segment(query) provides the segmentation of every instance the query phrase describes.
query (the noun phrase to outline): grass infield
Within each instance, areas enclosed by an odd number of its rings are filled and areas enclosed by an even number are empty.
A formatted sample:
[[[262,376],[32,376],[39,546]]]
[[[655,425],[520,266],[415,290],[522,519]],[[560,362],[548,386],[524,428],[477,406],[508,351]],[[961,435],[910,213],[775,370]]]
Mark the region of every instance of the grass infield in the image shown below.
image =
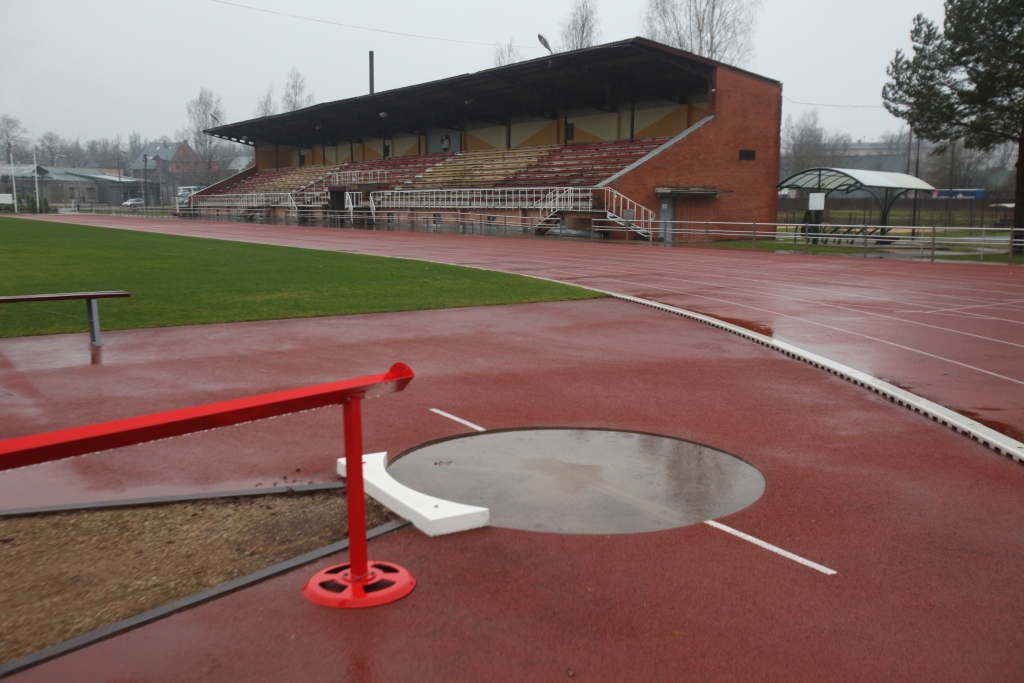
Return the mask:
[[[102,329],[107,330],[445,308],[597,298],[602,295],[580,288],[514,275],[425,262],[306,249],[157,234],[11,218],[0,218],[0,295],[128,289],[132,298],[100,301]],[[87,331],[83,301],[0,304],[0,338]]]

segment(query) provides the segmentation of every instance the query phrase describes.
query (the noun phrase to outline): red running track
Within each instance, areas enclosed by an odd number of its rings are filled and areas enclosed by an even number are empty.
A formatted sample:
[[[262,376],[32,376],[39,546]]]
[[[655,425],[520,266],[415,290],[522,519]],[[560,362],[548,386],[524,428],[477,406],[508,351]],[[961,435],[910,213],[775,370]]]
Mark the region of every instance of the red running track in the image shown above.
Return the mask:
[[[755,330],[870,374],[950,408],[1018,440],[1024,440],[1024,268],[962,263],[937,263],[758,253],[735,251],[597,244],[539,239],[511,239],[147,219],[77,216],[50,220],[195,236],[420,259],[533,275],[649,299],[716,317]]]
[[[828,576],[703,524],[652,533],[609,536],[545,534],[490,528],[431,540],[410,528],[371,543],[371,556],[408,566],[420,581],[412,595],[390,606],[344,613],[311,605],[299,590],[318,567],[309,566],[14,675],[15,681],[508,681],[577,679],[596,681],[712,680],[1014,680],[1024,668],[1024,586],[1016,578],[1024,551],[1024,477],[1019,464],[849,382],[707,325],[615,299],[594,300],[109,332],[102,366],[91,366],[80,334],[0,340],[0,353],[10,362],[3,388],[16,390],[21,412],[0,414],[0,434],[68,426],[365,374],[402,359],[418,373],[404,393],[365,403],[366,449],[396,453],[429,440],[471,430],[428,410],[435,407],[488,428],[554,426],[632,429],[692,439],[733,453],[758,466],[768,488],[758,502],[719,521],[839,572]],[[97,498],[268,483],[268,478],[327,479],[340,452],[340,410],[323,410],[0,473],[0,500]]]
[[[860,387],[710,326],[618,300],[595,300],[108,332],[102,366],[91,366],[80,334],[0,340],[0,381],[7,410],[0,411],[0,435],[11,436],[377,372],[399,359],[412,365],[418,377],[403,394],[366,403],[367,449],[397,453],[431,439],[470,430],[428,411],[436,407],[488,428],[555,426],[633,429],[692,439],[734,453],[760,468],[768,484],[763,498],[721,522],[839,572],[829,577],[704,524],[655,533],[609,536],[541,534],[491,528],[431,540],[408,528],[372,543],[370,555],[409,566],[421,583],[410,597],[383,608],[348,614],[319,608],[301,598],[300,586],[318,567],[307,567],[15,675],[14,681],[225,681],[556,680],[715,680],[1018,680],[1024,667],[1024,588],[1016,578],[1024,552],[1024,478],[1019,464]],[[237,488],[259,482],[329,478],[340,447],[340,415],[324,410],[0,474],[2,507],[202,489]],[[638,258],[657,249],[209,224],[208,229],[267,231],[258,241],[303,240],[307,246],[358,251],[407,249],[436,260],[487,261],[486,250],[509,249],[518,260],[500,267],[526,272],[529,257],[554,259],[578,253]],[[654,260],[743,259],[740,255],[672,252]],[[749,263],[796,260],[758,255]]]

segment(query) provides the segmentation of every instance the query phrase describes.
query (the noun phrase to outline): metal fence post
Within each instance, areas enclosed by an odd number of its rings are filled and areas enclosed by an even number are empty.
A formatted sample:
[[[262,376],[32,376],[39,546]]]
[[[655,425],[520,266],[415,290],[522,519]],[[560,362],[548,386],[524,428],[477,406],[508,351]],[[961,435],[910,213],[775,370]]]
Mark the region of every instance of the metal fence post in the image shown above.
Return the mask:
[[[863,239],[863,257],[867,259],[867,252],[868,236],[867,227],[866,225],[862,227]]]
[[[932,225],[931,232],[930,260],[934,263],[935,257],[936,235],[936,227]]]
[[[1011,267],[1013,263],[1012,259],[1014,250],[1014,227],[1012,224],[1009,228],[1008,249],[1008,258],[1007,265]]]
[[[805,250],[805,254],[809,253],[809,247],[808,228],[807,224],[804,224],[803,227],[804,242]]]
[[[102,345],[98,308],[98,300],[93,298],[88,298],[86,301],[88,324],[90,337],[90,341],[93,346],[98,347]]]
[[[756,251],[756,227],[757,225],[755,221],[752,225],[752,251]]]
[[[709,247],[709,223],[707,220],[705,223],[705,248],[708,249]]]

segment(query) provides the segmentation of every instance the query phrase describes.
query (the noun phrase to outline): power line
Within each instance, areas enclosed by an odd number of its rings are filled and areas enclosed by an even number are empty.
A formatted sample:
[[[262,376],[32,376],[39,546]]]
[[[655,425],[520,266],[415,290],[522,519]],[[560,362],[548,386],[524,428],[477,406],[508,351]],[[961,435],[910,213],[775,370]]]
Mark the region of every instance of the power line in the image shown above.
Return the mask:
[[[280,16],[354,29],[400,36],[439,41],[464,44],[494,46],[495,44],[482,42],[413,34],[361,26],[287,13],[245,5],[224,0],[209,0],[212,2],[229,6]],[[517,45],[513,47],[528,49],[540,49],[533,45]]]
[[[789,97],[783,96],[783,98],[791,103],[795,104],[811,106],[831,107],[836,108],[879,108],[884,109],[884,106],[880,105],[851,105],[835,104],[815,103],[801,102],[793,100]]]

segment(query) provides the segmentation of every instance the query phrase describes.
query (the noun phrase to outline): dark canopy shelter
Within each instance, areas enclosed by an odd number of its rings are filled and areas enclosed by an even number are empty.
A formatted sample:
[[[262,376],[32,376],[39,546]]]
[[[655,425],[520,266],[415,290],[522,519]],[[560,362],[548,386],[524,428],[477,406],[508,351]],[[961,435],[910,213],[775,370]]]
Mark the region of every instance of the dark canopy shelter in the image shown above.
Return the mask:
[[[424,134],[427,128],[462,129],[467,122],[487,122],[506,126],[513,116],[533,116],[549,119],[564,118],[568,110],[585,108],[617,112],[621,104],[654,99],[683,103],[707,102],[713,95],[713,74],[719,63],[642,38],[635,38],[581,50],[571,51],[427,83],[317,105],[292,112],[219,126],[205,132],[211,135],[247,144],[258,142],[307,147],[366,138],[391,137],[397,133]],[[745,71],[746,75],[770,81]]]

